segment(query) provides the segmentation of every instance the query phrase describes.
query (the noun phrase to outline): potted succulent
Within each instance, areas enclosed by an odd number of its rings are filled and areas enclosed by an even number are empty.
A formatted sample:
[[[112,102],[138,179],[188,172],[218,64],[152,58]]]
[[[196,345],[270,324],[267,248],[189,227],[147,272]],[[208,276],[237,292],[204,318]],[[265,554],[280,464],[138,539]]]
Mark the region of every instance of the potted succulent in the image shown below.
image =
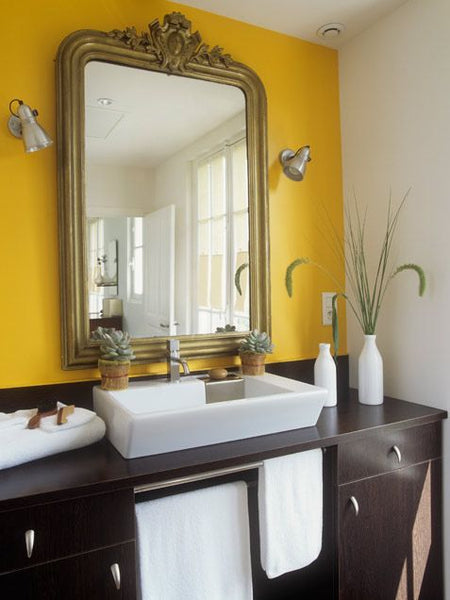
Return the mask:
[[[242,373],[245,375],[262,375],[265,371],[265,355],[273,352],[273,345],[269,336],[266,332],[260,332],[256,329],[254,329],[241,341],[239,351],[242,368]]]
[[[130,366],[130,361],[136,359],[131,346],[130,335],[126,332],[112,328],[105,328],[99,327],[91,334],[91,338],[95,341],[100,341],[100,357],[98,361],[98,366],[101,376],[101,388],[107,390],[121,390],[128,388],[128,382]]]

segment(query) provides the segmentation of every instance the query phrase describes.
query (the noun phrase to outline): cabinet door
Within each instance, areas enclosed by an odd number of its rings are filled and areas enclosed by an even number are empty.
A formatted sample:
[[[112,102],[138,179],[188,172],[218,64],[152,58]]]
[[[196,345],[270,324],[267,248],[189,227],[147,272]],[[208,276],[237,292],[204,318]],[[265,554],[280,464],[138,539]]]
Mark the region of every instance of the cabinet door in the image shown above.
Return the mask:
[[[136,600],[136,580],[134,556],[134,543],[128,543],[103,550],[89,553],[75,557],[49,563],[39,566],[14,572],[0,577],[0,599],[41,600]],[[115,582],[110,568],[115,564],[119,566],[114,570],[120,572],[120,585]]]
[[[77,554],[134,540],[134,496],[131,489],[116,492],[84,497],[66,501],[51,503],[0,513],[0,530],[1,534],[0,555],[0,573],[13,571]],[[27,552],[26,533],[31,531],[33,542]]]
[[[339,486],[339,587],[341,600],[439,600],[443,598],[441,555],[441,460],[433,460],[382,475]]]

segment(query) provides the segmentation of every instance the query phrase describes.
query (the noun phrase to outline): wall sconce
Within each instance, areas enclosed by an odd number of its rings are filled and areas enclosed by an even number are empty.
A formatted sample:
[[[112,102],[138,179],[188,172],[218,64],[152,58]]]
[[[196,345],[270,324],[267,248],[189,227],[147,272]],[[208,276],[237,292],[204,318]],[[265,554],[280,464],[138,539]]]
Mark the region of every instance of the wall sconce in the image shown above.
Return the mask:
[[[302,181],[305,174],[307,162],[311,161],[310,152],[310,146],[302,146],[296,153],[289,149],[286,149],[281,152],[279,158],[283,167],[283,171],[288,178],[297,181]]]
[[[10,102],[9,107],[11,115],[8,122],[8,129],[15,137],[23,139],[24,147],[26,153],[34,152],[45,148],[51,145],[53,141],[42,127],[37,123],[36,118],[38,111],[32,109],[21,100],[16,98]],[[17,113],[13,112],[12,106],[16,101],[18,104]]]

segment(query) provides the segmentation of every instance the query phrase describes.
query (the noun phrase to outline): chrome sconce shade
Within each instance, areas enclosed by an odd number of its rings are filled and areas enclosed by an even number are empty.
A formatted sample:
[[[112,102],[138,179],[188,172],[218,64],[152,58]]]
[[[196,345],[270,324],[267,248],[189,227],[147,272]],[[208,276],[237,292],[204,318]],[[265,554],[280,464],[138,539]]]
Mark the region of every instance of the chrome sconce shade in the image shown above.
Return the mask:
[[[279,158],[283,167],[283,171],[288,178],[297,181],[302,181],[305,174],[307,162],[311,161],[310,152],[310,146],[303,146],[296,152],[289,149],[286,149],[281,152]]]
[[[25,152],[29,153],[43,149],[51,145],[53,141],[43,128],[37,123],[36,118],[38,114],[36,109],[33,110],[20,99],[14,99],[9,103],[9,108],[11,115],[8,121],[8,129],[16,138],[22,138],[24,144]],[[16,101],[18,104],[17,113],[13,112],[12,106]]]

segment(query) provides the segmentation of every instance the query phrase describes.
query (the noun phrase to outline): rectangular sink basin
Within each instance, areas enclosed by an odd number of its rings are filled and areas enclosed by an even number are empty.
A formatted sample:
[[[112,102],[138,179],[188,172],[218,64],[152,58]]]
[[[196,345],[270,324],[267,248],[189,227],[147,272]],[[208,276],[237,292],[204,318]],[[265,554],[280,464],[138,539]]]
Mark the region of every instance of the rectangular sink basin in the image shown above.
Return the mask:
[[[124,458],[134,458],[264,435],[316,425],[327,394],[326,390],[309,384],[270,374],[259,376],[244,376],[242,397],[227,401],[206,403],[205,381],[195,377],[184,378],[178,384],[165,381],[131,383],[128,389],[120,391],[105,391],[94,387],[94,410],[106,423],[108,438]]]

